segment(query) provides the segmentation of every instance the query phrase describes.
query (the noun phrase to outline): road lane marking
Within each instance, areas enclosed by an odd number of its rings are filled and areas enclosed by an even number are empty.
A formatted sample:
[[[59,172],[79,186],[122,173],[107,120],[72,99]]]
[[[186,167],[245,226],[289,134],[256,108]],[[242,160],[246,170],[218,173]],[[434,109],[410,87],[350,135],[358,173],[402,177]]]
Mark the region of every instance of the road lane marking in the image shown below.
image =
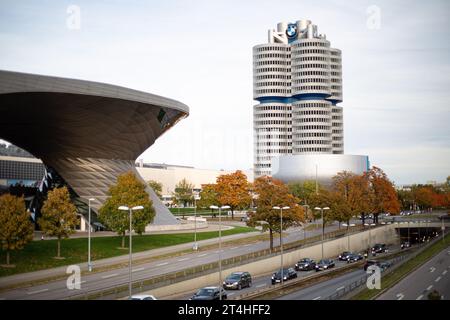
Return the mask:
[[[255,287],[258,288],[263,287],[267,285],[266,283],[258,285]]]
[[[202,257],[207,256],[206,252],[205,254],[201,254],[197,256],[199,257]]]
[[[33,291],[27,292],[28,295],[36,294],[48,291],[50,289],[46,288],[44,289]]]
[[[317,297],[311,300],[318,300],[322,297],[320,296]]]
[[[230,248],[230,250],[234,250],[239,248],[237,247],[234,247]]]
[[[176,260],[179,261],[179,262],[189,260],[189,258],[184,258]]]
[[[157,264],[156,266],[163,266],[168,264],[168,262],[164,262],[164,263]]]
[[[405,296],[401,293],[400,293],[395,296],[399,299],[396,300],[402,300],[404,297]]]
[[[423,297],[423,295],[421,295],[415,300],[421,300]]]
[[[137,268],[132,270],[132,272],[136,272],[145,270],[145,268],[143,267],[139,268]]]
[[[434,280],[436,281],[434,282],[439,282],[441,280],[441,276],[440,276]]]
[[[337,288],[336,291],[339,291],[345,288],[345,286],[344,286]]]
[[[114,274],[107,275],[100,277],[103,279],[105,279],[113,277],[120,275],[116,273]]]
[[[428,287],[427,288],[428,291],[432,289],[431,288],[434,286],[432,285],[431,285]]]
[[[442,273],[442,275],[445,275],[447,272],[447,270],[444,270]]]
[[[251,244],[245,244],[247,245],[243,245],[243,247],[247,247],[253,245]]]
[[[437,269],[435,267],[431,267],[430,270],[431,274],[432,273]]]

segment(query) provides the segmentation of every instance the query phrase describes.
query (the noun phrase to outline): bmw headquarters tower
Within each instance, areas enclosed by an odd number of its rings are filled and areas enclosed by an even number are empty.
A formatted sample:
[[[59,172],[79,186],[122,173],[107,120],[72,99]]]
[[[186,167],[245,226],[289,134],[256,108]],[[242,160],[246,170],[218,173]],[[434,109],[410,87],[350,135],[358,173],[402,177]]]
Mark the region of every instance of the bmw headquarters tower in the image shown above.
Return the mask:
[[[308,20],[301,20],[294,23],[279,22],[276,30],[268,30],[268,43],[254,46],[253,51],[253,95],[258,104],[254,106],[254,178],[265,175],[273,176],[286,182],[293,181],[318,179],[323,183],[328,183],[337,172],[346,170],[359,174],[369,169],[368,156],[344,155],[343,126],[343,109],[339,104],[343,101],[342,88],[342,69],[341,50],[331,47],[325,35],[318,33],[317,27]]]

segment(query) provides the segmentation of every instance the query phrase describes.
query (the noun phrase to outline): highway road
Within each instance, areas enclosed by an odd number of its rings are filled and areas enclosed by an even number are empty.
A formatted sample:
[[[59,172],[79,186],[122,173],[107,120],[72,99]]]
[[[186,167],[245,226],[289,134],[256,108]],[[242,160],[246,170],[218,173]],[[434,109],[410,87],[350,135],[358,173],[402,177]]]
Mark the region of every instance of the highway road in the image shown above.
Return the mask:
[[[334,293],[339,289],[341,289],[345,286],[361,278],[366,273],[361,269],[343,275],[306,288],[303,288],[297,291],[279,298],[282,300],[310,300],[324,298]],[[239,291],[237,290],[226,290],[229,297],[233,298],[236,296],[254,291],[271,286],[271,273],[265,275],[253,278],[253,285],[249,288],[244,288]],[[310,271],[298,271],[297,274],[298,278],[303,278],[316,273],[316,271],[312,270]],[[170,299],[185,300],[189,299],[195,292],[192,293],[169,297]],[[347,265],[347,262],[338,260],[337,258],[333,258],[337,268]],[[389,246],[389,254],[400,250]],[[218,282],[209,284],[209,286],[218,286]],[[381,257],[386,254],[377,254],[377,258]],[[224,275],[225,278],[228,275]]]
[[[127,265],[125,267],[114,269],[110,271],[99,272],[88,275],[83,275],[81,279],[81,290],[67,290],[66,280],[59,280],[37,285],[9,290],[0,292],[0,299],[51,299],[51,300],[68,298],[94,290],[105,289],[129,283],[128,282],[129,272]],[[206,251],[189,253],[184,255],[141,264],[133,266],[133,281],[146,279],[174,271],[182,270],[187,267],[191,267],[218,261],[218,257],[219,251],[214,249]],[[227,247],[222,249],[222,259],[230,258],[255,251],[268,248],[270,243],[266,240],[261,242],[232,247]],[[283,243],[286,243],[298,240],[303,239],[305,235],[301,228],[293,228],[287,231],[288,235],[283,238]],[[321,228],[305,232],[306,236],[310,237],[321,234]],[[326,232],[338,229],[337,224],[326,228]],[[274,245],[278,245],[279,241],[276,236],[274,240]]]
[[[343,290],[345,286],[347,286],[363,277],[365,275],[365,271],[362,268],[358,270],[353,271],[329,280],[321,282],[317,284],[291,293],[277,299],[278,300],[320,300],[325,299],[340,290]]]
[[[254,291],[272,286],[271,281],[271,277],[272,273],[270,273],[265,275],[252,278],[252,286],[249,288],[244,288],[240,290],[226,290],[227,294],[229,298],[233,298],[236,296]],[[313,270],[309,271],[301,271],[297,272],[298,278],[303,278],[311,275],[316,273],[316,271]],[[188,300],[195,292],[190,293],[174,297],[170,297],[170,299],[183,300]],[[335,259],[336,267],[339,267],[347,264],[346,262]],[[209,284],[209,286],[218,286],[218,282]],[[224,278],[229,275],[224,274]],[[276,270],[272,270],[275,272]]]
[[[365,272],[362,267],[358,270],[352,271],[344,274],[325,281],[319,283],[290,293],[284,296],[277,299],[279,300],[323,300],[348,286],[354,282],[359,280],[365,276]],[[398,249],[393,249],[391,246],[389,249],[389,254],[400,250]],[[378,254],[377,259],[382,256],[385,254]],[[392,259],[386,259],[386,261],[390,261]]]
[[[381,295],[377,300],[428,300],[427,296],[431,291],[436,290],[443,296],[445,300],[450,300],[450,247],[448,247],[442,251],[419,268],[404,278],[404,279]]]

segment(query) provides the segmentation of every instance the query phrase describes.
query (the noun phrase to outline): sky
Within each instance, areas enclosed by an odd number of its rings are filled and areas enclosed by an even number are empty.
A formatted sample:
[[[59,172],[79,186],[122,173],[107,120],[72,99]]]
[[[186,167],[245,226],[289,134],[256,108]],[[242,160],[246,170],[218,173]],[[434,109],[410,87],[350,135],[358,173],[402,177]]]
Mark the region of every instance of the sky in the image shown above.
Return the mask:
[[[369,155],[371,165],[382,168],[396,184],[425,183],[429,181],[444,181],[450,170],[450,1],[378,0],[267,1],[193,0],[165,1],[50,1],[0,0],[0,69],[74,78],[115,84],[172,98],[190,106],[190,114],[160,138],[140,156],[146,162],[186,165],[204,169],[247,170],[253,166],[253,107],[256,103],[252,96],[252,46],[267,42],[267,30],[276,28],[277,23],[307,19],[318,25],[319,33],[326,34],[332,46],[341,49],[343,58],[344,153]]]

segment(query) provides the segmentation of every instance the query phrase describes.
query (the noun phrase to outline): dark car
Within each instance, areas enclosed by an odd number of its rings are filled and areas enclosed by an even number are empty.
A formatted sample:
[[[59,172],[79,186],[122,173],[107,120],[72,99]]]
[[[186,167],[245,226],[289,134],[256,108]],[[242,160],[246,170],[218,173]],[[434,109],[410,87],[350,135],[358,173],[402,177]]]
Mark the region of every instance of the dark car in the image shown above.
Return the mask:
[[[378,265],[381,269],[383,271],[390,267],[391,267],[391,262],[387,261],[383,261],[378,264]]]
[[[331,269],[329,268],[335,267],[335,264],[333,260],[329,259],[324,259],[322,260],[321,260],[316,264],[315,269],[317,271]]]
[[[226,289],[235,289],[240,290],[245,287],[251,287],[252,283],[252,278],[249,272],[235,272],[226,277],[224,282],[223,283],[223,288]]]
[[[196,292],[190,300],[219,300],[220,298],[220,289],[222,292],[222,299],[225,300],[227,299],[227,295],[226,291],[222,288],[216,287],[204,287]]]
[[[295,264],[295,270],[298,271],[305,271],[312,270],[315,268],[316,262],[313,260],[309,258],[305,258],[300,260]]]
[[[386,244],[375,244],[372,248],[372,255],[376,255],[378,253],[382,253],[387,252],[387,248]]]
[[[368,267],[374,265],[379,266],[379,261],[375,260],[367,260],[364,265],[364,271],[367,271]]]
[[[274,273],[273,274],[271,280],[272,284],[278,283],[282,283],[281,282],[282,277],[284,282],[285,281],[295,278],[297,278],[297,274],[295,270],[292,268],[288,268],[286,269],[280,270]],[[283,273],[283,278],[282,276]]]
[[[347,261],[348,257],[348,256],[352,254],[352,252],[346,251],[342,252],[339,256],[338,254],[338,259],[341,261]]]
[[[409,248],[411,246],[410,242],[405,242],[401,243],[401,249]]]
[[[351,254],[347,256],[347,263],[358,262],[356,261],[363,260],[363,256],[360,254],[355,253],[351,253]]]

